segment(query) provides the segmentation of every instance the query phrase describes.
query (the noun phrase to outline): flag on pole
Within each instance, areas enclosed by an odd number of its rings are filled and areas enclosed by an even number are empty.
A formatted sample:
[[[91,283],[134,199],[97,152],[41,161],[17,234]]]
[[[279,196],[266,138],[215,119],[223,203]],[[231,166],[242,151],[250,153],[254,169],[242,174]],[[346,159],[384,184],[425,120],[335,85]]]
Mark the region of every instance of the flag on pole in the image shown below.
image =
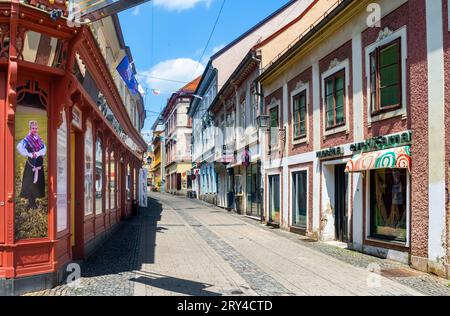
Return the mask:
[[[126,55],[117,67],[116,69],[121,76],[124,81],[132,94],[135,94],[139,92],[138,89],[138,85],[139,85],[134,75],[132,66],[130,64],[128,56]]]

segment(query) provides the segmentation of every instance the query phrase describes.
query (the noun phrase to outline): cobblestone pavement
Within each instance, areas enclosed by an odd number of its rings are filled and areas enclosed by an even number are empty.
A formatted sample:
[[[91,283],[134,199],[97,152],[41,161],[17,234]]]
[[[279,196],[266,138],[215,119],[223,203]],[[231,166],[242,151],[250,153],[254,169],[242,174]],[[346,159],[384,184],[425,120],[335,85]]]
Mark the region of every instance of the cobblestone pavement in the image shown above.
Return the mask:
[[[51,290],[31,294],[36,295],[196,295],[200,296],[231,295],[422,295],[450,295],[449,281],[416,271],[398,263],[369,256],[324,243],[310,242],[297,235],[268,227],[248,218],[231,213],[196,200],[155,193],[151,193],[150,206],[141,212],[139,217],[123,223],[121,227],[96,255],[82,265],[81,287],[75,288],[63,285]],[[369,266],[379,267],[382,273],[376,274],[368,270]]]

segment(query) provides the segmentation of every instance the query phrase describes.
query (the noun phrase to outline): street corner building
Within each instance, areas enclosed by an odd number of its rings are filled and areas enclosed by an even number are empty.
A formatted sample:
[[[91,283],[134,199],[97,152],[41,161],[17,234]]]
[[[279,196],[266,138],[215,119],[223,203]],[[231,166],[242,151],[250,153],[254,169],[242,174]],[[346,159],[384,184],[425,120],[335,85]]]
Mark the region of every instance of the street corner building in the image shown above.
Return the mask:
[[[139,202],[139,173],[142,167],[142,157],[148,146],[139,134],[145,118],[142,95],[128,88],[116,69],[123,59],[132,60],[131,52],[125,44],[117,14],[89,24],[73,25],[67,18],[66,4],[62,1],[14,1],[0,2],[0,139],[0,260],[0,295],[14,295],[53,287],[65,279],[67,266],[71,261],[88,258],[117,227],[121,221],[132,215],[132,210]],[[56,18],[49,13],[59,9],[62,15]]]

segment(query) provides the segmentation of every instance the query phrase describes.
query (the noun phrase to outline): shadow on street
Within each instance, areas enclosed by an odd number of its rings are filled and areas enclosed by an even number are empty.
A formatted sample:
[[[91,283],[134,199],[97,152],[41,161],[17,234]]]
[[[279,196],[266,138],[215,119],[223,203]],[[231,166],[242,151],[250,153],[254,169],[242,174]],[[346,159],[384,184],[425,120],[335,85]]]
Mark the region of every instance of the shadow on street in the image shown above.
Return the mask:
[[[171,292],[193,296],[221,296],[222,294],[206,290],[206,288],[210,287],[213,285],[172,277],[153,273],[149,274],[144,274],[138,272],[137,275],[142,275],[138,277],[130,279],[130,281],[141,283],[149,286],[165,290]]]

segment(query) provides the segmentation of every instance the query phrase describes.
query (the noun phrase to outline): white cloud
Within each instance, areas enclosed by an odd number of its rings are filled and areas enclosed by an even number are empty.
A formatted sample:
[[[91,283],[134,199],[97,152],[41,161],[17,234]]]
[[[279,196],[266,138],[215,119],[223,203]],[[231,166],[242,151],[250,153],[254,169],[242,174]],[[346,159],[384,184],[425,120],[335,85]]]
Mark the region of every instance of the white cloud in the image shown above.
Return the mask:
[[[162,94],[169,94],[175,92],[194,79],[202,74],[205,68],[203,65],[192,59],[188,58],[179,58],[177,59],[167,60],[159,63],[147,71],[144,71],[140,79],[144,82],[149,89],[155,89],[160,90]],[[161,80],[156,78],[167,79],[169,80]]]
[[[225,44],[221,44],[216,46],[212,49],[212,54],[210,55],[213,55],[220,51],[221,50],[226,46]]]
[[[201,3],[205,3],[208,8],[211,4],[213,0],[154,0],[154,5],[159,6],[171,11],[181,11],[190,9]]]
[[[140,13],[140,7],[138,6],[136,6],[131,13],[133,16],[138,16]]]

